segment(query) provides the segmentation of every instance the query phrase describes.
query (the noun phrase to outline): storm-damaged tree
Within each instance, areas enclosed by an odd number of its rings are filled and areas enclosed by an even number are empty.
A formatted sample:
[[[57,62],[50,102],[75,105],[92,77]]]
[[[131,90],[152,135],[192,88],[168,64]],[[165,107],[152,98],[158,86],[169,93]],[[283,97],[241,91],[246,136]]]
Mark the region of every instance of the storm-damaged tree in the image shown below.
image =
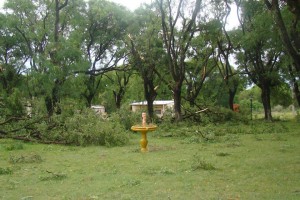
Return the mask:
[[[189,51],[189,55],[192,59],[186,63],[186,74],[184,82],[186,86],[186,97],[183,96],[184,99],[189,102],[190,106],[193,107],[197,105],[196,101],[202,88],[206,80],[210,73],[214,70],[217,65],[215,51],[215,46],[209,38],[207,33],[211,34],[211,32],[206,29],[201,34],[193,39],[191,43],[191,47]]]
[[[131,27],[128,44],[130,46],[131,58],[130,62],[135,70],[138,72],[143,81],[144,95],[147,102],[148,113],[151,120],[154,116],[154,108],[153,103],[157,95],[157,90],[158,86],[155,86],[155,82],[157,81],[157,77],[155,71],[160,65],[161,67],[164,57],[164,52],[162,46],[162,41],[159,37],[160,28],[159,23],[159,19],[155,13],[151,8],[151,5],[147,5],[149,6],[141,7],[135,11],[135,22]]]
[[[233,57],[234,45],[231,38],[231,31],[227,29],[228,18],[231,13],[231,2],[228,0],[224,0],[220,2],[215,0],[213,5],[215,25],[217,30],[214,35],[218,48],[218,58],[219,62],[218,66],[221,77],[222,76],[224,83],[228,89],[228,105],[231,110],[233,110],[234,99],[239,85],[239,79],[238,75],[233,67],[230,62],[230,56]]]
[[[191,40],[196,34],[199,30],[197,26],[198,21],[199,17],[199,13],[201,8],[201,0],[195,0],[193,5],[190,1],[184,0],[175,1],[169,0],[156,0],[156,5],[161,18],[161,22],[162,36],[164,45],[164,49],[167,54],[167,65],[168,73],[173,77],[169,85],[173,93],[174,102],[175,118],[176,122],[182,120],[181,102],[182,88],[186,73],[186,65],[187,53],[191,45]]]

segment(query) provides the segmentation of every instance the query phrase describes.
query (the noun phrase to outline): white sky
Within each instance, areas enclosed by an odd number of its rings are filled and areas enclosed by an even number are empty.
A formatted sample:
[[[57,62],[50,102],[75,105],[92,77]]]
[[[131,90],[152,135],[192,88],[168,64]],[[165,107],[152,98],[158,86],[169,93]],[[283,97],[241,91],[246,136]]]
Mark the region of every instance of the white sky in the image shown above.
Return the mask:
[[[4,3],[4,0],[0,0],[0,7],[1,9]]]
[[[128,8],[132,11],[133,11],[137,8],[143,3],[147,3],[149,4],[153,1],[155,0],[110,0],[108,1],[114,2],[118,4],[122,5]]]

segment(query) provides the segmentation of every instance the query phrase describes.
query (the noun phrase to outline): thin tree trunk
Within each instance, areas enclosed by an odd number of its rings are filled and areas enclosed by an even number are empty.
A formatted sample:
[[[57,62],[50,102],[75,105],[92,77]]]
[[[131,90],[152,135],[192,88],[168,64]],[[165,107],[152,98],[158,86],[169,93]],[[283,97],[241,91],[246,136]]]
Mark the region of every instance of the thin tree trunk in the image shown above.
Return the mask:
[[[121,105],[121,98],[122,100],[120,92],[118,93],[114,91],[113,91],[115,103],[117,109],[120,109]]]
[[[233,89],[229,89],[229,103],[228,101],[229,105],[229,107],[233,112],[234,110],[233,106],[234,102],[234,98],[236,93],[236,89],[231,90]]]
[[[270,100],[270,87],[267,85],[263,85],[261,88],[262,92],[261,93],[261,97],[264,108],[265,118],[265,120],[270,121],[272,121],[271,107]]]
[[[292,58],[297,72],[300,72],[300,56],[298,51],[294,48],[290,37],[289,36],[287,29],[283,20],[279,6],[278,0],[272,0],[272,3],[271,3],[267,0],[265,0],[265,4],[266,4],[268,8],[274,12],[275,20],[276,23],[280,31],[282,40],[288,53],[291,57]]]
[[[297,101],[299,108],[300,106],[300,95],[299,86],[297,82],[295,81],[293,84],[293,91],[295,95],[295,97]]]
[[[299,108],[300,106],[300,95],[299,86],[297,82],[296,78],[294,74],[293,69],[291,65],[288,66],[288,67],[291,78],[293,90],[293,92],[297,101]]]

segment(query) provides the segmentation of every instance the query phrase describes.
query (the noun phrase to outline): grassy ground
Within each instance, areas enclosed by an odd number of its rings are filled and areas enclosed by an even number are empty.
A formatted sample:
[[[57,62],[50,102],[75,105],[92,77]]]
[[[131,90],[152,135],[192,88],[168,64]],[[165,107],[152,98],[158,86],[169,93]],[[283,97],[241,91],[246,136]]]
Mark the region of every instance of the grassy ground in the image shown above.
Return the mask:
[[[225,130],[226,134],[215,134],[211,140],[204,140],[196,135],[184,137],[170,137],[171,133],[159,133],[153,132],[148,135],[149,153],[139,153],[139,134],[132,133],[130,144],[126,146],[110,148],[94,146],[90,147],[81,147],[35,144],[9,140],[0,140],[0,199],[111,199],[263,199],[300,199],[300,124],[295,122],[275,122],[282,123],[284,128],[278,131],[270,128],[264,131],[250,134],[245,129],[253,129],[257,128],[255,124],[244,127],[237,126],[231,129],[225,127],[217,130]],[[175,130],[179,132],[188,130],[186,129]],[[273,127],[272,123],[269,127]]]

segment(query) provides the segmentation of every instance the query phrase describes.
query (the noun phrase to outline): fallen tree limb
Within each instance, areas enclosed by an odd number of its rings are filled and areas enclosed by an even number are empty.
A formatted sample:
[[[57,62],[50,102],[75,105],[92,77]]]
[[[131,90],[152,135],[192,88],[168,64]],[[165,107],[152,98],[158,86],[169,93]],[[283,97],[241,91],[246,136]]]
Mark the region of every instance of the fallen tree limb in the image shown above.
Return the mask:
[[[15,121],[25,120],[26,118],[12,117],[10,117],[10,118],[4,121],[5,122],[0,122],[0,125],[3,125],[10,122],[10,121],[17,120]]]
[[[41,143],[44,144],[53,144],[68,145],[69,143],[62,141],[50,141],[38,140],[34,138],[31,138],[27,136],[20,136],[4,135],[0,135],[0,138],[5,139],[10,139],[19,140],[27,142]]]
[[[209,108],[204,108],[206,109],[203,109],[199,111],[195,112],[195,114],[196,114],[207,111],[208,109]]]

